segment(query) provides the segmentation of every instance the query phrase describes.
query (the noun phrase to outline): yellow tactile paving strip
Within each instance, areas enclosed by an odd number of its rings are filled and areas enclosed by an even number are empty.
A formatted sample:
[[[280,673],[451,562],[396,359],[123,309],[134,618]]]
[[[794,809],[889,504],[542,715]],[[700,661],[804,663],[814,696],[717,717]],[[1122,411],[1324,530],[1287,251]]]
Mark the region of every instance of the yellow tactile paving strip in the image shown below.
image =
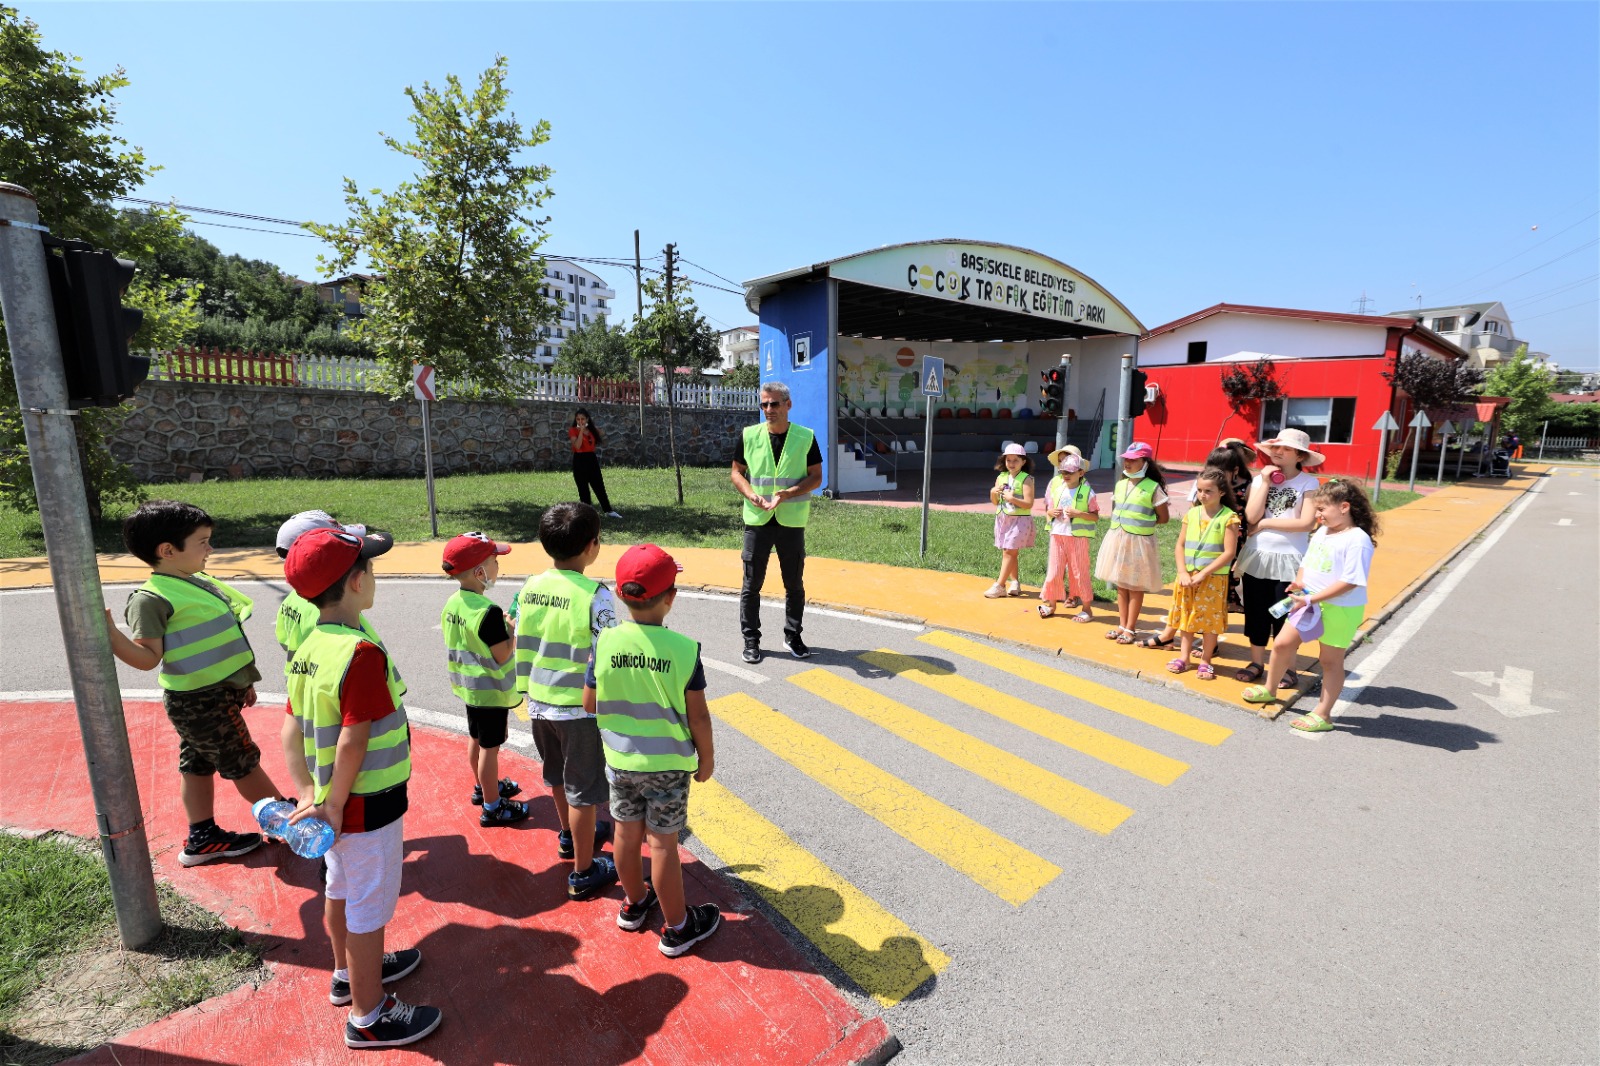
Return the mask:
[[[1036,589],[1021,598],[987,600],[981,597],[991,578],[812,557],[806,567],[808,602],[924,621],[929,625],[1010,641],[1067,656],[1090,660],[1114,670],[1169,684],[1244,708],[1237,695],[1244,688],[1230,677],[1246,660],[1244,640],[1236,627],[1224,638],[1216,658],[1219,678],[1201,682],[1193,669],[1176,676],[1164,670],[1173,652],[1144,650],[1102,639],[1115,616],[1112,605],[1096,603],[1094,624],[1071,623],[1064,612],[1047,621],[1036,616]],[[1477,535],[1550,469],[1546,464],[1524,464],[1517,476],[1503,481],[1465,483],[1449,487],[1381,516],[1383,528],[1374,562],[1368,612],[1368,628],[1404,603],[1422,582]],[[683,567],[682,586],[737,591],[743,568],[737,550],[680,548],[672,551]],[[441,542],[407,542],[379,559],[376,569],[383,575],[440,577]],[[210,570],[218,576],[281,580],[281,564],[273,551],[254,549],[215,552]],[[45,558],[0,561],[0,588],[40,587],[51,581]],[[501,564],[508,579],[546,569],[550,562],[538,544],[518,543]],[[149,571],[126,554],[99,557],[101,580],[106,583],[140,583]],[[1170,606],[1169,594],[1147,595],[1142,614],[1144,631],[1156,631]],[[593,574],[609,578],[626,543],[605,544]],[[781,578],[775,565],[770,567],[764,593],[781,597]],[[1302,669],[1314,665],[1310,657],[1301,657]],[[619,539],[627,535],[623,526],[614,532]]]

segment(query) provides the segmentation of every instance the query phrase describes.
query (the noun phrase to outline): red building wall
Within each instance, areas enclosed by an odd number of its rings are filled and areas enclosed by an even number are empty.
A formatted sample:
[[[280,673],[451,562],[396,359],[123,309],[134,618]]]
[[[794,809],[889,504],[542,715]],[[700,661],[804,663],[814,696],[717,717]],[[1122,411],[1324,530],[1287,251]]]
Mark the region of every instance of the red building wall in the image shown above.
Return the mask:
[[[1159,384],[1160,396],[1135,420],[1134,438],[1152,443],[1159,462],[1201,464],[1220,438],[1238,437],[1252,443],[1260,438],[1260,406],[1254,403],[1235,416],[1219,383],[1222,375],[1238,367],[1236,362],[1171,366],[1142,367],[1150,383]],[[1378,464],[1379,434],[1370,429],[1390,404],[1394,389],[1383,375],[1394,364],[1391,356],[1273,361],[1276,379],[1287,397],[1355,397],[1356,406],[1351,444],[1316,444],[1328,459],[1319,474],[1371,477]],[[1403,426],[1406,420],[1403,394],[1395,404],[1394,415]],[[1400,444],[1391,433],[1391,451]]]

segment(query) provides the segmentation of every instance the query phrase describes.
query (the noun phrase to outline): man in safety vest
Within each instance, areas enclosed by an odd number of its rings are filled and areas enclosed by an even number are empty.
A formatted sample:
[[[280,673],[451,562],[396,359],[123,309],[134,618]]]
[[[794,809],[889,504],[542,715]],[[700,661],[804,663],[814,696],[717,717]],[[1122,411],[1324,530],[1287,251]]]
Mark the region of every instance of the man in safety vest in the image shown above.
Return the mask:
[[[822,485],[822,456],[813,431],[788,420],[793,401],[787,385],[769,381],[761,386],[760,405],[766,421],[743,429],[732,464],[731,481],[744,500],[743,579],[740,600],[740,620],[744,641],[743,660],[752,664],[761,662],[759,600],[772,550],[776,547],[785,594],[784,646],[799,660],[811,656],[801,637],[804,602],[805,527],[810,513],[810,493]]]
[[[309,816],[324,820],[339,834],[326,855],[325,919],[335,958],[329,1001],[351,1007],[344,1026],[345,1045],[358,1049],[398,1046],[421,1040],[441,1024],[439,1008],[407,1004],[384,992],[382,985],[410,974],[422,960],[416,948],[385,953],[385,930],[397,906],[404,853],[403,819],[409,807],[410,731],[399,682],[385,650],[362,631],[361,616],[375,601],[375,580],[371,560],[394,546],[388,534],[355,535],[340,529],[320,528],[299,536],[285,559],[285,576],[292,588],[319,609],[319,624],[297,649],[288,672],[288,711],[280,735],[285,760],[298,788],[299,804],[291,823]]]

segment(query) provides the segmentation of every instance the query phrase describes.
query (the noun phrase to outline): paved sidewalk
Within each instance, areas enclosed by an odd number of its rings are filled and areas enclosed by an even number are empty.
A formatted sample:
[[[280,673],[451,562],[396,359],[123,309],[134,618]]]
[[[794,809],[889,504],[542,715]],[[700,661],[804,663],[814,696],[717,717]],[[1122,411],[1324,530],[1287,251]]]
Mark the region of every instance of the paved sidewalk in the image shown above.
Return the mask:
[[[556,859],[556,820],[536,763],[503,747],[502,772],[522,783],[535,814],[519,826],[483,830],[468,799],[465,737],[413,725],[414,757],[402,892],[387,947],[420,946],[425,958],[417,972],[391,988],[405,1000],[441,1006],[445,1019],[434,1036],[383,1059],[387,1062],[641,1064],[846,1064],[883,1061],[898,1048],[882,1019],[865,1017],[722,878],[682,852],[688,901],[715,901],[725,914],[723,930],[682,958],[666,959],[657,949],[661,912],[654,912],[644,933],[626,934],[615,925],[620,888],[581,904],[565,899],[565,878],[572,864]],[[331,950],[323,927],[319,866],[271,843],[241,858],[184,870],[177,860],[186,826],[174,778],[176,739],[158,701],[129,700],[125,711],[146,824],[158,874],[195,902],[262,942],[272,977],[259,988],[243,987],[151,1024],[73,1061],[101,1064],[264,1063],[324,1064],[372,1061],[341,1043],[345,1010],[327,1003]],[[95,824],[76,715],[70,701],[0,703],[0,751],[29,754],[7,759],[3,822],[26,830],[56,829],[92,838]],[[248,807],[230,787],[218,785],[217,816],[222,825],[242,831],[252,822]],[[284,708],[262,704],[245,712],[257,743],[274,746]]]
[[[991,578],[811,557],[805,571],[810,604],[916,620],[926,624],[1023,644],[1094,663],[1259,713],[1238,699],[1245,686],[1231,678],[1249,659],[1236,615],[1215,656],[1219,677],[1201,682],[1193,670],[1174,676],[1164,669],[1174,653],[1119,645],[1103,638],[1115,621],[1115,604],[1095,603],[1095,623],[1073,624],[1064,612],[1047,621],[1037,617],[1037,589],[1027,589],[1023,597],[989,601],[981,597]],[[1503,480],[1476,480],[1443,488],[1400,508],[1382,513],[1364,633],[1379,625],[1550,468],[1543,464],[1521,464],[1517,476]],[[736,550],[677,548],[672,553],[683,565],[682,586],[736,592],[742,581],[742,563]],[[439,577],[440,542],[404,542],[376,562],[381,575]],[[281,562],[272,550],[217,550],[209,570],[218,576],[281,580]],[[43,558],[0,562],[0,589],[48,585],[49,571]],[[550,565],[538,543],[522,543],[502,563],[504,579],[518,579]],[[140,583],[149,569],[129,555],[102,555],[99,569],[104,582]],[[1157,632],[1170,608],[1170,592],[1146,595],[1142,610],[1143,632]],[[592,573],[609,579],[625,543],[606,544]],[[782,597],[781,577],[776,566],[769,568],[764,594]],[[1310,687],[1315,658],[1301,655],[1302,692]],[[1288,705],[1279,703],[1259,712],[1273,718]]]

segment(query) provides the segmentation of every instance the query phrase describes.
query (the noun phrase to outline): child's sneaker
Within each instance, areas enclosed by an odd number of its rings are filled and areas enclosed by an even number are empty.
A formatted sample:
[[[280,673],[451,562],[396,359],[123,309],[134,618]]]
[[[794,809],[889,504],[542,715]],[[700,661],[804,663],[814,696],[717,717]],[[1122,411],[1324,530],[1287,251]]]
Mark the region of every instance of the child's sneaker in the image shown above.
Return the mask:
[[[381,983],[386,984],[400,980],[411,973],[420,963],[422,956],[419,949],[412,948],[394,952],[385,953],[382,958]],[[330,1003],[336,1006],[344,1006],[350,1004],[352,997],[349,981],[334,977],[331,981],[329,999]]]
[[[262,836],[257,833],[238,834],[221,829],[213,823],[200,835],[191,834],[178,859],[184,867],[191,867],[211,862],[217,859],[236,857],[247,853],[262,845]]]
[[[670,957],[676,957],[685,953],[695,944],[711,936],[720,927],[721,919],[719,910],[713,903],[687,907],[686,919],[682,929],[675,930],[668,926],[663,929],[659,943],[661,953]]]
[[[571,861],[575,857],[574,843],[570,831],[563,830],[558,833],[558,859]],[[613,840],[613,823],[605,821],[597,821],[594,840],[594,847],[597,852],[606,842]]]
[[[433,1032],[442,1020],[442,1012],[436,1007],[407,1004],[390,995],[385,997],[379,1017],[371,1025],[359,1027],[347,1019],[345,1030],[345,1044],[352,1048],[376,1048],[400,1046],[419,1041]]]
[[[618,927],[628,931],[638,931],[645,923],[651,910],[657,904],[657,896],[651,882],[647,879],[645,883],[646,891],[644,899],[636,904],[628,902],[625,898],[617,919]]]
[[[575,900],[587,899],[617,881],[618,875],[613,861],[606,856],[596,855],[589,870],[582,873],[574,871],[568,875],[568,897]]]
[[[501,800],[498,805],[492,808],[485,806],[480,814],[480,826],[487,827],[511,825],[529,818],[530,812],[526,804],[515,800]]]
[[[503,778],[499,781],[498,792],[501,799],[511,798],[519,794],[522,790],[518,783],[508,778]],[[474,784],[470,801],[474,805],[480,806],[484,803],[482,786]]]

